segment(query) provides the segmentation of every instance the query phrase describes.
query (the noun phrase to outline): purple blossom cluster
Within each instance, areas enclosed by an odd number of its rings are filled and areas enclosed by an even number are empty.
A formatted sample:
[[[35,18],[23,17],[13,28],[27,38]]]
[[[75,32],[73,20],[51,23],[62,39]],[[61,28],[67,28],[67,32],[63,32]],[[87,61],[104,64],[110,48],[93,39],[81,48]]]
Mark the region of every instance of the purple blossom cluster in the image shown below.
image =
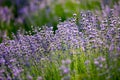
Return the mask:
[[[9,21],[13,19],[13,15],[11,10],[7,7],[0,7],[0,23],[1,23],[5,22],[9,24],[11,22]]]
[[[83,34],[79,32],[78,29],[77,25],[73,22],[69,21],[65,21],[65,22],[58,24],[58,30],[55,31],[55,34],[53,38],[54,38],[54,40],[52,44],[51,48],[53,48],[53,50],[58,50],[59,48],[59,50],[63,49],[67,50],[65,49],[75,48],[79,48],[80,46],[81,38],[80,40],[81,36],[79,36]]]
[[[41,7],[40,3],[41,5],[41,0],[31,0],[27,3],[29,4],[21,8],[18,12],[19,14],[24,15],[28,15],[32,12],[34,12],[40,9],[41,8],[40,5]]]
[[[104,17],[101,16],[102,20],[99,18],[101,17],[95,16],[90,12],[89,11],[85,14],[86,13],[81,13],[80,26],[79,26],[84,35],[84,41],[85,39],[88,45],[88,47],[90,46],[94,46],[90,48],[100,47],[99,48],[103,46],[107,48],[110,48],[110,45],[114,44],[116,48],[115,48],[118,52],[120,50],[116,49],[119,48],[120,39],[119,24],[120,26],[119,22],[120,23],[119,17],[115,15],[113,9],[111,9],[108,16],[105,17],[103,14]],[[112,46],[111,50],[113,48]]]
[[[101,68],[106,67],[107,69],[107,66],[103,65],[105,63],[106,59],[103,57],[101,56],[99,57],[94,60],[94,64],[97,66],[99,67],[97,68]]]
[[[0,2],[0,19],[1,17],[0,23],[2,21],[9,22],[14,19],[16,24],[17,23],[23,24],[24,23],[24,19],[31,14],[36,12],[41,9],[45,8],[48,3],[48,1],[40,0],[24,0],[26,1],[22,0],[11,0],[13,1],[5,0],[0,0],[1,4]],[[5,2],[7,4],[8,2],[10,6],[8,8],[8,5],[2,6],[2,4],[4,4]]]
[[[109,6],[105,6],[102,10],[103,15],[105,16],[109,15],[111,8]],[[119,14],[119,10],[114,9],[114,14],[118,16]],[[118,7],[117,4],[116,6]],[[114,6],[114,8],[115,8],[115,7]],[[115,10],[116,10],[116,11],[115,12]]]
[[[11,19],[12,21],[14,17],[12,13],[12,10],[7,7],[0,7],[0,38],[4,37],[5,33],[7,32],[2,30],[6,29],[6,25],[7,26],[11,23]]]
[[[34,61],[40,62],[41,58],[49,54],[50,52],[58,50],[79,49],[81,48],[84,52],[85,51],[89,49],[96,49],[101,50],[108,49],[109,53],[114,53],[115,51],[118,55],[120,51],[120,27],[119,29],[120,23],[120,19],[119,17],[114,15],[112,9],[109,14],[109,16],[105,17],[104,17],[102,21],[96,16],[92,14],[93,13],[89,11],[85,12],[81,12],[79,21],[79,25],[76,25],[76,21],[75,17],[70,19],[63,22],[60,22],[57,26],[58,30],[55,31],[55,35],[52,27],[47,27],[46,25],[43,29],[39,29],[35,27],[33,27],[33,35],[29,34],[25,35],[20,33],[20,31],[18,31],[17,35],[14,35],[14,39],[12,40],[7,40],[0,44],[0,74],[1,72],[0,77],[3,79],[11,78],[12,79],[20,78],[20,75],[23,70],[24,72],[23,66],[27,66],[29,67],[31,63],[30,62],[31,58],[32,59],[34,64]],[[68,59],[67,61],[63,61],[63,64],[70,63],[70,62]],[[65,69],[64,72],[67,73],[68,71],[69,70]],[[98,64],[98,62],[96,59],[95,64]],[[103,60],[105,59],[101,58],[99,58]]]
[[[48,1],[47,0],[43,1],[45,0],[30,0],[28,1],[29,0],[25,1],[26,3],[24,6],[19,8],[17,12],[18,16],[16,19],[18,23],[22,23],[23,24],[25,18],[26,20],[26,16],[27,18],[30,17],[31,15],[35,15],[35,13],[39,13],[39,10],[46,8],[47,5],[48,7]],[[18,5],[16,6],[19,6],[19,1],[20,2],[24,2],[24,0],[20,1],[22,0],[18,0],[15,2],[18,2]]]
[[[59,68],[61,72],[62,80],[70,80],[70,70],[69,66],[71,62],[71,60],[67,59],[66,60],[62,60],[62,66]]]
[[[108,5],[104,6],[104,4],[101,4],[102,12],[103,17],[106,17],[111,14],[109,14],[111,10],[111,7]],[[112,8],[113,10],[114,15],[116,16],[120,16],[120,1],[117,2],[119,3],[115,3]],[[102,13],[98,11],[96,13],[98,14]],[[109,0],[105,0],[103,1],[108,1],[109,3]],[[101,15],[101,17],[102,17],[102,16]]]

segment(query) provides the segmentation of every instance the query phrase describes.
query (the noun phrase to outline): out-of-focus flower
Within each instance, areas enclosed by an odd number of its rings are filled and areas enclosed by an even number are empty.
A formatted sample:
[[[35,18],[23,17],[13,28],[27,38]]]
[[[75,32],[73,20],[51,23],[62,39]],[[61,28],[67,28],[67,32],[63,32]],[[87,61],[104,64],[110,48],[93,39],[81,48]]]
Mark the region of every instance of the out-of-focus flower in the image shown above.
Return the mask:
[[[85,63],[85,65],[88,65],[90,62],[90,60],[86,60]]]
[[[95,65],[99,65],[99,63],[96,59],[94,62]]]
[[[10,23],[11,19],[13,19],[13,15],[11,11],[8,7],[0,7],[0,21],[3,22]]]
[[[71,60],[67,59],[66,60],[62,60],[62,64],[60,68],[59,68],[61,72],[62,80],[70,80],[70,76],[68,75],[70,74],[70,70],[69,66],[71,62]],[[69,78],[67,77],[69,76]]]
[[[33,80],[33,77],[29,74],[27,74],[27,79],[29,80]]]
[[[43,80],[41,76],[40,76],[36,79],[39,80]]]

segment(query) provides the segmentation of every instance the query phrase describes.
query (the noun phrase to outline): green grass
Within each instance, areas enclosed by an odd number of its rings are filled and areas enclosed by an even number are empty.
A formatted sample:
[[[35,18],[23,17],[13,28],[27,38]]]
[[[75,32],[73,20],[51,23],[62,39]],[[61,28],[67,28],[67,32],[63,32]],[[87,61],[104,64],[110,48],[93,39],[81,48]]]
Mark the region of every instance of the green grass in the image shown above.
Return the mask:
[[[29,72],[32,77],[33,75],[33,80],[36,80],[38,76],[40,76],[44,79],[42,80],[61,80],[62,76],[60,75],[60,71],[59,69],[62,64],[62,60],[70,59],[71,61],[71,63],[69,67],[70,67],[70,74],[71,80],[120,80],[120,73],[119,75],[120,71],[118,70],[120,67],[120,61],[119,63],[120,57],[116,56],[118,57],[110,57],[113,59],[110,59],[108,55],[110,54],[105,51],[101,52],[97,50],[96,51],[94,50],[89,50],[85,52],[80,49],[73,49],[71,50],[63,51],[59,51],[51,52],[51,54],[47,56],[39,62],[38,61],[37,65],[31,65],[29,68],[25,67],[24,66],[25,70],[25,74],[27,72]],[[102,61],[103,67],[101,68],[100,68],[94,64],[94,60],[99,57],[101,56],[104,57],[106,59],[103,63]],[[88,60],[89,60],[89,63],[87,64],[84,63]],[[25,78],[25,75],[22,75],[23,78]],[[106,69],[105,67],[106,65],[107,67]],[[51,59],[46,59],[49,58]],[[113,55],[115,55],[114,53]],[[34,63],[33,61],[32,63]]]

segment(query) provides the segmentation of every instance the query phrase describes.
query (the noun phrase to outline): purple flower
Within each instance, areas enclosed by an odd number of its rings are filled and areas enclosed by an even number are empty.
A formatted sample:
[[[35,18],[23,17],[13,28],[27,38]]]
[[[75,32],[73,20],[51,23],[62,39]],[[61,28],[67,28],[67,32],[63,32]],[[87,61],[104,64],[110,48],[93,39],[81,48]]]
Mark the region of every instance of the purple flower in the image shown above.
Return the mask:
[[[41,76],[40,76],[36,79],[39,80],[43,80]]]
[[[63,74],[68,74],[69,73],[69,69],[67,68],[66,68],[63,70]]]
[[[1,21],[0,19],[1,22],[5,22],[9,24],[11,20],[13,17],[13,15],[11,11],[8,7],[0,7],[0,17]]]
[[[99,65],[99,63],[96,59],[94,62],[95,65]]]
[[[32,76],[28,74],[27,77],[28,80],[33,80],[33,77]]]

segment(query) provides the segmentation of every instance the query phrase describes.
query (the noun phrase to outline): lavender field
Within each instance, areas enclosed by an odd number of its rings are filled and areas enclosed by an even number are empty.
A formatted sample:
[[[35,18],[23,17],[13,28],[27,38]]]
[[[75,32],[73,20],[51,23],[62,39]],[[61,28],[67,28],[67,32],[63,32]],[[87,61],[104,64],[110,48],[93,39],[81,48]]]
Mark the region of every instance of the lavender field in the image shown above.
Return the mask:
[[[30,7],[29,2],[33,6],[32,3],[38,0],[28,0],[19,2],[19,0],[12,0],[14,1],[4,0],[7,2],[0,0],[0,35],[1,39],[0,48],[0,80],[120,80],[120,2],[112,0],[103,0],[97,2],[96,0],[86,0],[86,2],[82,0],[80,1],[68,0],[70,5],[74,5],[74,10],[72,7],[68,9],[65,6],[64,1],[58,0],[52,5],[52,0],[50,0],[49,4],[44,4],[46,3],[40,4],[42,3],[36,4],[35,3],[36,7]],[[46,9],[46,5],[51,8],[50,13],[45,11],[46,15],[42,14]],[[9,6],[18,6],[13,11]],[[62,3],[55,9],[52,7],[59,3]],[[69,11],[66,13],[61,13],[61,10],[65,10]],[[11,5],[6,6],[9,1]],[[62,9],[60,7],[61,5],[65,7]],[[95,5],[99,2],[99,6]],[[79,6],[75,5],[79,3]],[[21,12],[21,8],[23,11],[25,12]],[[44,18],[40,17],[44,15]],[[98,9],[93,7],[98,7]]]

